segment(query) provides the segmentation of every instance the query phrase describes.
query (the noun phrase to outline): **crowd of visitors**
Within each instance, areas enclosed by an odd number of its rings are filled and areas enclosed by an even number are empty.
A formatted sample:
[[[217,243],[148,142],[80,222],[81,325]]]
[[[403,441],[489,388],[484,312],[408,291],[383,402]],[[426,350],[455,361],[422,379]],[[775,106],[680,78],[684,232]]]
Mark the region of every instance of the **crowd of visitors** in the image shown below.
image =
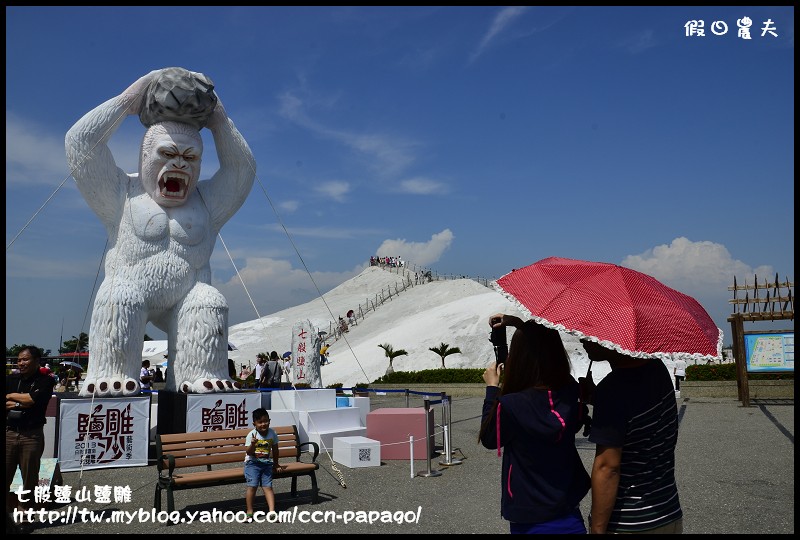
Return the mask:
[[[397,267],[401,267],[405,266],[405,263],[400,256],[394,257],[386,257],[370,256],[370,266],[380,266]]]

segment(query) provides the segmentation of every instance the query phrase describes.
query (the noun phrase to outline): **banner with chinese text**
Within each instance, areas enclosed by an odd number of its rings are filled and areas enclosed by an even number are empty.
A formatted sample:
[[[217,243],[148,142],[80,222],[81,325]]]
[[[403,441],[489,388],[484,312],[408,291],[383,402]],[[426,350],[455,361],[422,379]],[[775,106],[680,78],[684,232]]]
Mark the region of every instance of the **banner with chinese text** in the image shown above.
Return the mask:
[[[150,395],[139,397],[115,398],[95,398],[61,399],[59,406],[58,441],[58,455],[61,472],[120,467],[147,466],[150,424]]]
[[[186,396],[186,432],[212,431],[234,429],[240,429],[252,427],[252,412],[262,406],[260,392],[230,392],[232,393],[202,394],[190,394]]]

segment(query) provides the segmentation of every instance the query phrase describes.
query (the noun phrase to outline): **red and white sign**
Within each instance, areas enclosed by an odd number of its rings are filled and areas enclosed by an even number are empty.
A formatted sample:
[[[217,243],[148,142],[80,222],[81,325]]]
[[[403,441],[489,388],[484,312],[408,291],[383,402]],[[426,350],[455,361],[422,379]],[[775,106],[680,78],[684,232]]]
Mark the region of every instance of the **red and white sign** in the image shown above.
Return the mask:
[[[58,455],[61,471],[65,472],[104,468],[147,466],[150,424],[150,396],[120,398],[95,398],[61,399],[59,409],[58,438]]]

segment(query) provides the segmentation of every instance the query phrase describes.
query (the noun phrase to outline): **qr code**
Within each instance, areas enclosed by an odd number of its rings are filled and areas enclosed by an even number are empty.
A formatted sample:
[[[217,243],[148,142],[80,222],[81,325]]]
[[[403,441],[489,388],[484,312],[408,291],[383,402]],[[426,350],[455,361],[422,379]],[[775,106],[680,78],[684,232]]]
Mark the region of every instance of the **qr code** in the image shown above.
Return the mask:
[[[358,461],[363,462],[369,462],[371,459],[371,448],[360,448],[359,451]]]

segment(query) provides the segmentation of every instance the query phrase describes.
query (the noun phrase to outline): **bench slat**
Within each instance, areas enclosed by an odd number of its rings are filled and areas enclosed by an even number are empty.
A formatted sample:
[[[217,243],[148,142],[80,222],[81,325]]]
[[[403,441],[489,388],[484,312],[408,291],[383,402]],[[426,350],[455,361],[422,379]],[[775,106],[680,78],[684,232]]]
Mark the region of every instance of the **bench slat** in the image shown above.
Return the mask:
[[[195,440],[202,441],[213,439],[220,439],[241,437],[244,438],[254,428],[243,428],[234,430],[222,430],[197,432],[166,434],[159,434],[162,443],[182,442]],[[291,426],[271,426],[274,431],[279,435],[294,435],[296,430]]]
[[[162,452],[165,453],[174,453],[174,452],[188,449],[192,450],[196,449],[202,451],[205,449],[213,450],[219,448],[225,448],[239,446],[244,446],[246,438],[231,439],[208,441],[201,441],[177,443],[161,444]],[[297,441],[294,437],[284,436],[284,438],[279,440],[279,447],[297,447]]]
[[[218,439],[244,438],[252,429],[239,429],[235,430],[226,430],[182,433],[168,434],[159,434],[162,444],[167,444],[198,441],[199,442],[210,441]]]
[[[167,442],[161,441],[161,447],[162,453],[174,453],[178,451],[189,449],[200,449],[198,450],[242,446],[245,444],[246,436],[238,437],[220,439],[219,437],[208,440],[193,440],[177,442]],[[279,447],[297,446],[297,438],[293,435],[284,434],[279,436]],[[245,434],[249,433],[249,429]]]
[[[172,455],[175,459],[175,468],[212,465],[219,463],[232,463],[238,461],[244,462],[246,453],[242,445],[210,452],[205,450],[177,452],[170,452],[164,455]],[[279,458],[297,458],[297,448],[279,448],[278,453]],[[168,459],[164,456],[163,460]],[[168,467],[165,463],[164,468]]]
[[[212,471],[202,471],[173,475],[173,481],[176,486],[185,486],[191,484],[218,483],[221,481],[230,481],[244,482],[244,473],[242,468],[221,469]],[[314,463],[305,463],[293,462],[285,465],[282,471],[273,473],[273,479],[282,478],[289,478],[298,474],[314,471],[318,469],[318,464]]]

